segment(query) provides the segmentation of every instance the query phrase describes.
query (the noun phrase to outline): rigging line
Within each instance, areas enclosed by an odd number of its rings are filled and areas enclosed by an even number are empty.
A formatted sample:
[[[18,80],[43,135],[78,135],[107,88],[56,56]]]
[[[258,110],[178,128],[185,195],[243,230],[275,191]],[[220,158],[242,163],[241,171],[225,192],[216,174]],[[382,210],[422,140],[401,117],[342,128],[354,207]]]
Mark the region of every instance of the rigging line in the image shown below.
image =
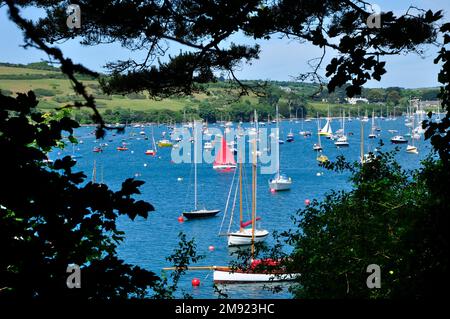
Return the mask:
[[[191,183],[190,183],[192,175],[194,163],[192,163],[190,168],[190,172],[188,180],[188,188],[186,193],[184,202],[183,207],[183,209],[188,208],[187,203],[189,195],[190,195]]]
[[[221,235],[224,222],[225,219],[227,214],[228,209],[229,201],[234,184],[235,177],[236,175],[236,171],[238,170],[235,170],[233,176],[232,181],[227,198],[226,205],[225,207],[223,216],[221,224],[219,231],[219,236]]]
[[[237,196],[239,187],[236,184],[235,192],[234,196],[232,209],[230,215],[230,221],[228,229],[228,233],[230,233],[231,226],[233,221],[234,211],[235,209]]]
[[[242,172],[243,176],[243,182],[244,186],[243,187],[243,191],[245,199],[245,205],[247,213],[247,218],[249,218],[250,217],[249,212],[251,211],[249,203],[250,202],[249,199],[248,189],[247,176],[244,167]]]

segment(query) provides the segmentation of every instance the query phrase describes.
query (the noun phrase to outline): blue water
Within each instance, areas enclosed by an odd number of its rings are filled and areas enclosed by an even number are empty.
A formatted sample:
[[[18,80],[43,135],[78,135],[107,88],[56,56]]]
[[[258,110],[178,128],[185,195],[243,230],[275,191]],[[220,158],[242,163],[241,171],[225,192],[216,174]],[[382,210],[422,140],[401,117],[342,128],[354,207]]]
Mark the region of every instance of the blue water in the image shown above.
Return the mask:
[[[127,238],[118,248],[119,256],[128,263],[138,265],[160,274],[163,267],[172,266],[164,259],[173,253],[178,244],[178,232],[185,232],[188,238],[194,238],[198,248],[198,253],[206,256],[198,265],[226,265],[231,257],[225,238],[218,235],[229,189],[233,176],[233,172],[218,172],[212,169],[212,164],[198,164],[198,201],[205,204],[208,209],[222,209],[221,213],[213,218],[179,223],[177,219],[183,211],[193,209],[193,171],[192,164],[175,164],[171,162],[171,148],[160,148],[156,157],[144,155],[145,150],[151,148],[151,141],[143,139],[139,134],[142,128],[128,127],[124,135],[109,133],[104,140],[97,141],[92,133],[94,127],[81,127],[75,131],[76,138],[84,142],[73,147],[69,146],[62,150],[54,150],[49,157],[53,159],[73,154],[82,156],[77,159],[76,169],[84,171],[90,180],[95,159],[97,167],[97,181],[102,180],[113,189],[118,190],[121,184],[126,178],[135,177],[146,182],[140,189],[142,194],[135,197],[152,203],[156,210],[150,214],[148,219],[137,218],[134,222],[125,217],[119,219],[119,229],[124,230]],[[303,137],[298,134],[301,129],[301,122],[281,122],[280,133],[284,139],[291,128],[295,135],[295,142],[280,145],[281,163],[282,170],[294,180],[289,192],[270,193],[267,182],[271,175],[258,175],[258,213],[262,218],[260,226],[270,231],[283,231],[293,226],[290,218],[298,209],[303,208],[305,199],[320,199],[330,190],[349,189],[348,173],[340,174],[322,169],[318,166],[312,145],[317,142],[317,136]],[[196,298],[217,298],[213,288],[212,271],[191,271],[181,280],[180,289]],[[350,148],[336,148],[333,141],[322,138],[323,152],[332,160],[342,153],[349,160],[358,160],[360,151],[360,121],[355,120],[346,123],[346,132],[354,132],[349,138]],[[225,292],[232,298],[291,298],[290,294],[285,288],[281,293],[275,294],[261,286],[253,285],[227,286]],[[420,153],[417,155],[405,153],[406,145],[399,145],[401,150],[397,156],[400,163],[406,168],[415,168],[430,151],[429,141],[415,141]],[[390,150],[394,147],[388,140],[393,135],[387,131],[394,128],[401,134],[407,133],[403,118],[399,118],[395,121],[379,121],[378,125],[382,127],[381,138],[385,143],[383,150]],[[316,121],[304,122],[304,129],[316,133],[317,127]],[[91,150],[101,143],[109,143],[102,153],[95,153]],[[168,131],[165,125],[154,129],[155,140],[160,138],[162,131]],[[379,139],[369,141],[365,138],[366,151],[369,147],[373,150],[377,145]],[[129,151],[120,152],[115,149],[125,140],[128,144]],[[191,286],[191,280],[195,277],[201,279],[201,286],[195,288]],[[334,120],[332,125],[334,132],[340,127],[340,121]],[[370,132],[370,123],[365,123],[365,137]],[[214,251],[207,250],[210,245],[215,247]],[[145,131],[149,135],[151,130],[146,126]],[[250,177],[250,171],[247,166],[247,173]]]

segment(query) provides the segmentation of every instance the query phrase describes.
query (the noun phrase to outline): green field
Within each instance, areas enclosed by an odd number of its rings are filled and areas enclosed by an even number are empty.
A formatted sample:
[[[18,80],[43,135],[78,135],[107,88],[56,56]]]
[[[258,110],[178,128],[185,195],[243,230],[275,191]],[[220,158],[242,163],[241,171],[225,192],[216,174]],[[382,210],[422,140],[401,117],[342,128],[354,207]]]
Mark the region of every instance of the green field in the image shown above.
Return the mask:
[[[55,79],[51,78],[35,79],[1,79],[0,80],[0,89],[10,91],[13,93],[24,93],[31,90],[42,89],[53,91],[54,96],[39,96],[39,107],[46,109],[60,107],[69,103],[67,102],[58,102],[57,98],[69,99],[67,98],[78,99],[74,94],[70,81],[66,79]],[[96,99],[101,109],[121,107],[127,109],[144,111],[145,110],[159,109],[180,110],[184,108],[187,104],[192,104],[189,98],[179,98],[156,100],[147,98],[145,99],[133,99],[121,96],[113,96],[106,99],[100,98]],[[7,77],[10,75],[31,75],[40,74],[44,75],[55,74],[56,72],[44,70],[29,69],[25,68],[0,66],[0,76]],[[97,90],[90,88],[89,85],[98,85],[97,81],[85,81],[81,81],[88,87],[88,93],[96,95],[102,93]],[[198,100],[206,98],[206,95],[197,95],[193,97]]]
[[[342,102],[345,96],[344,88],[339,88],[341,94],[323,92],[318,96],[311,97],[317,92],[317,86],[309,83],[270,81],[266,94],[279,97],[280,114],[286,118],[296,115],[290,108],[290,99],[294,96],[301,97],[301,101],[297,102],[297,109],[301,104],[306,108],[308,116],[314,116],[318,113],[322,116],[326,116],[329,110],[332,116],[338,116],[344,110],[354,116],[358,115],[358,108],[361,116],[367,111],[370,117],[372,110],[377,114],[391,112],[396,107],[398,112],[405,111],[411,97],[415,96],[425,100],[436,98],[438,88],[408,89],[397,88],[397,101],[389,103],[388,89],[364,89],[366,95],[371,92],[377,91],[381,96],[383,103],[351,105]],[[208,88],[208,94],[195,94],[191,96],[173,97],[166,99],[150,99],[147,93],[131,94],[125,96],[119,95],[108,96],[103,93],[97,81],[84,78],[82,82],[86,87],[88,92],[95,97],[98,108],[101,112],[109,109],[114,110],[123,109],[136,112],[147,111],[177,111],[184,117],[183,112],[189,113],[189,109],[199,110],[199,106],[205,104],[226,112],[221,115],[215,114],[220,118],[229,116],[228,109],[237,119],[243,116],[239,112],[250,108],[252,112],[260,103],[259,97],[255,95],[243,96],[236,106],[237,95],[231,94],[225,82],[209,83]],[[45,63],[40,62],[27,65],[7,65],[0,63],[0,90],[7,94],[11,94],[33,90],[37,96],[39,101],[38,107],[42,109],[54,109],[83,99],[75,95],[70,81],[66,79],[58,69],[53,68]],[[234,110],[230,110],[229,106],[235,104]],[[274,102],[269,102],[272,108]],[[266,100],[261,103],[269,104]],[[256,83],[254,80],[248,83]],[[391,105],[389,111],[387,105]],[[319,102],[325,100],[330,102]]]

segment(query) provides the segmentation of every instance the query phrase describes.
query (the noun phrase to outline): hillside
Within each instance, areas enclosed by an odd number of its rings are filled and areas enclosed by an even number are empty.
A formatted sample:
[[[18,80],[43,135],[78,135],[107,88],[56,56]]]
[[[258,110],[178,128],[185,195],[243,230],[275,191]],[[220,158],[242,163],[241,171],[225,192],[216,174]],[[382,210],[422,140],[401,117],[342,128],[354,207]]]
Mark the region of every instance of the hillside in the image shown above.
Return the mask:
[[[283,117],[292,117],[304,115],[315,116],[318,112],[322,117],[330,111],[332,115],[338,116],[341,110],[350,111],[353,115],[366,110],[370,113],[374,110],[378,114],[383,113],[404,111],[409,103],[410,97],[417,97],[423,100],[435,100],[438,92],[438,88],[409,89],[397,88],[375,89],[364,89],[362,97],[367,99],[369,103],[359,103],[351,105],[346,102],[345,90],[342,88],[331,94],[324,92],[314,95],[318,89],[317,85],[306,83],[271,81],[267,88],[267,98],[261,98],[254,95],[246,96],[238,100],[226,82],[220,81],[207,85],[207,94],[203,93],[185,97],[175,97],[159,100],[149,99],[145,92],[137,94],[105,96],[101,90],[97,81],[85,76],[80,76],[81,81],[87,86],[89,92],[95,96],[97,104],[107,121],[144,121],[153,120],[164,121],[171,120],[180,121],[184,118],[201,117],[209,121],[224,119],[241,120],[250,120],[253,109],[257,108],[262,120],[274,115],[274,103],[278,103]],[[51,110],[81,99],[74,94],[69,82],[59,69],[42,62],[25,65],[4,63],[0,63],[0,89],[3,94],[11,94],[33,90],[40,100],[38,108]],[[82,122],[89,122],[89,111],[73,111],[74,116]],[[249,84],[253,81],[243,81]]]

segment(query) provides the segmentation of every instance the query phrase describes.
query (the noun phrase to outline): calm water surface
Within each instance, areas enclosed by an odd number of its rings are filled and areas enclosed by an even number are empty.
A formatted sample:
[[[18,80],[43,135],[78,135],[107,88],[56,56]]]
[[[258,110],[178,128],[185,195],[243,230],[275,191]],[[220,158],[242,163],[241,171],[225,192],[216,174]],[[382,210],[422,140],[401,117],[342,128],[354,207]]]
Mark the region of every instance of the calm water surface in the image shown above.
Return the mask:
[[[49,157],[53,159],[73,154],[82,156],[77,159],[76,168],[85,172],[90,179],[95,159],[97,168],[97,181],[102,180],[116,191],[126,178],[135,177],[146,182],[140,189],[142,194],[135,197],[152,203],[156,210],[150,214],[148,219],[137,218],[134,222],[126,218],[119,219],[119,229],[124,230],[126,234],[126,239],[119,248],[119,256],[128,263],[135,264],[160,274],[163,267],[170,266],[165,258],[171,254],[178,244],[178,232],[185,232],[188,238],[194,238],[198,248],[198,253],[206,256],[198,265],[226,265],[231,258],[225,237],[218,236],[229,189],[233,176],[233,172],[218,172],[212,169],[212,164],[198,164],[198,201],[209,209],[222,209],[221,213],[213,218],[178,223],[177,219],[183,211],[193,209],[193,168],[191,164],[174,164],[171,160],[171,148],[160,148],[156,157],[144,155],[145,150],[151,148],[151,139],[146,140],[138,134],[142,129],[150,136],[150,128],[127,128],[125,134],[109,135],[103,140],[97,141],[92,133],[94,127],[80,127],[75,134],[83,143],[73,147],[69,146],[64,150],[54,150]],[[280,145],[281,163],[282,171],[293,179],[292,189],[287,192],[273,193],[269,191],[267,181],[272,175],[258,175],[258,213],[262,218],[260,226],[270,231],[281,231],[292,227],[291,216],[299,209],[303,208],[305,199],[320,199],[331,190],[349,189],[348,174],[340,174],[324,170],[318,166],[312,145],[317,142],[317,136],[303,137],[298,134],[301,129],[301,122],[286,122],[281,123],[280,132],[282,139],[291,129],[295,136],[295,142]],[[191,271],[185,276],[181,283],[181,289],[195,298],[218,298],[214,291],[211,271]],[[324,153],[332,160],[342,153],[349,160],[358,160],[360,150],[360,121],[355,120],[345,123],[346,131],[355,134],[349,137],[350,148],[337,148],[332,141],[322,138]],[[224,290],[231,298],[288,298],[292,296],[286,289],[276,295],[259,285],[231,285]],[[406,145],[399,145],[401,150],[397,156],[404,168],[414,168],[430,151],[429,143],[422,140],[415,143],[419,148],[419,155],[405,153]],[[379,137],[385,142],[384,151],[390,150],[394,147],[389,141],[392,134],[387,131],[394,128],[401,134],[408,133],[402,117],[394,121],[377,121],[382,130]],[[365,124],[365,140],[366,150],[376,148],[379,139],[368,141],[367,136],[370,130],[370,122]],[[304,130],[317,131],[316,121],[304,122]],[[163,131],[168,131],[164,125],[154,129],[155,140],[159,139]],[[103,153],[94,153],[91,149],[101,143],[107,143]],[[116,151],[116,147],[121,145],[124,138],[130,150],[123,152]],[[195,277],[201,280],[201,287],[193,288],[190,281]],[[332,123],[333,132],[339,128],[341,122],[335,119]],[[212,244],[216,249],[211,252],[207,249]],[[250,168],[246,166],[247,175],[250,176]]]

